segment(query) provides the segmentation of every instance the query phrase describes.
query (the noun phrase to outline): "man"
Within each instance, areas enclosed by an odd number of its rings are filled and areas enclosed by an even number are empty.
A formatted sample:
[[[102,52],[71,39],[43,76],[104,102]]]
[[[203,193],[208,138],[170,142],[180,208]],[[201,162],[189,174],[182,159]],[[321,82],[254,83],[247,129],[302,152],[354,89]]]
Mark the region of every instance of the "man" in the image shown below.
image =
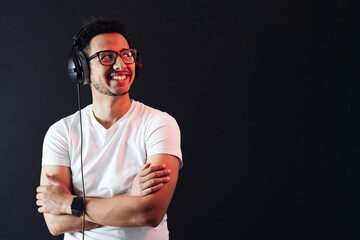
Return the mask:
[[[37,189],[37,199],[38,211],[44,215],[47,226],[54,236],[65,232],[64,239],[81,239],[82,219],[83,213],[86,220],[85,229],[86,239],[168,239],[166,213],[176,186],[179,168],[183,165],[180,144],[180,132],[176,121],[168,114],[147,106],[130,98],[129,91],[135,77],[136,50],[129,49],[131,45],[121,23],[115,20],[94,19],[84,25],[84,30],[80,37],[82,44],[79,49],[86,55],[90,70],[90,86],[94,103],[82,109],[83,139],[83,168],[86,197],[84,206],[74,207],[82,194],[80,146],[79,113],[74,114],[59,121],[50,127],[44,139],[42,167],[40,185]]]

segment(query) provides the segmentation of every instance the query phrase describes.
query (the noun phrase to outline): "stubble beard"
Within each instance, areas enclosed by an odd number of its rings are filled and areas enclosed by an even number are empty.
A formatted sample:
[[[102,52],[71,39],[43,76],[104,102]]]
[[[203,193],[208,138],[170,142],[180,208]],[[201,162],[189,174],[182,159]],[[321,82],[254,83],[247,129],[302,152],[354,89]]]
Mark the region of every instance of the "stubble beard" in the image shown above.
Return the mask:
[[[93,83],[94,88],[100,93],[108,96],[123,96],[129,93],[129,90],[124,92],[112,92],[111,90],[107,89],[106,89],[102,86],[100,85],[102,84],[95,84]]]

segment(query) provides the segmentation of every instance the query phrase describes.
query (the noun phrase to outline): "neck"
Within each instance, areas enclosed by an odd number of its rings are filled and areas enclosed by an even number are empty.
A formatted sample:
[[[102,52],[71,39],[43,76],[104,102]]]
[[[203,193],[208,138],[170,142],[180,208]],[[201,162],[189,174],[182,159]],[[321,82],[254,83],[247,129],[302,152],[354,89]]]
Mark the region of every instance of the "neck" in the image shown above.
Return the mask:
[[[111,127],[115,123],[124,115],[125,115],[130,108],[131,104],[131,100],[130,99],[129,94],[124,94],[126,95],[116,97],[110,96],[105,97],[103,96],[101,100],[93,96],[93,103],[92,107],[93,113],[96,119],[103,127],[107,129]]]

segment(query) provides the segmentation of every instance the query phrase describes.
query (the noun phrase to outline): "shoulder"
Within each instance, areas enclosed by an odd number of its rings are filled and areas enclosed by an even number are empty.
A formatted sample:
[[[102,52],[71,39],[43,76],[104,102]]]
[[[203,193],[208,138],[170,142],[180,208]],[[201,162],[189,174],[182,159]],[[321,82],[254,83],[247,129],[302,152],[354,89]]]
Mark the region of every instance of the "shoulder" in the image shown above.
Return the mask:
[[[48,130],[46,135],[50,135],[50,134],[59,136],[64,135],[68,135],[70,130],[76,130],[79,126],[80,119],[80,115],[78,111],[70,115],[59,120],[51,125]],[[91,109],[90,105],[81,110],[82,117],[85,118],[88,116],[88,113]]]
[[[139,102],[135,102],[134,111],[134,115],[137,115],[137,119],[140,121],[142,126],[145,131],[145,135],[149,137],[160,136],[173,136],[175,137],[180,136],[180,130],[177,122],[174,117],[169,114],[165,112],[148,106],[144,104]]]
[[[171,115],[166,112],[162,111],[146,105],[140,102],[134,100],[134,111],[135,115],[139,116],[148,123],[161,123],[159,122],[168,123],[176,123],[176,120]]]

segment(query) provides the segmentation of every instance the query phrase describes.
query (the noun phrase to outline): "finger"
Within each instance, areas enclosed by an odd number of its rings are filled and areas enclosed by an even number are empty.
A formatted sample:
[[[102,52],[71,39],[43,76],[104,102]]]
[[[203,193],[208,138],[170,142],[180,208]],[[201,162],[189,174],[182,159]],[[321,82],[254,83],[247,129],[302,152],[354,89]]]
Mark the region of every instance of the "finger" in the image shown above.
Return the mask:
[[[146,190],[144,189],[150,188],[159,184],[164,184],[169,182],[170,181],[170,177],[163,177],[165,178],[160,178],[152,179],[140,185],[140,189],[142,190]]]
[[[43,201],[41,200],[37,200],[36,203],[37,206],[41,207],[43,205]]]
[[[45,175],[51,185],[53,185],[53,176],[48,173],[45,173]]]
[[[141,171],[140,176],[142,177],[152,173],[153,172],[154,172],[165,169],[166,167],[166,165],[164,164],[159,164],[161,165],[157,165],[149,167],[143,171]]]
[[[141,196],[145,196],[150,194],[153,193],[157,192],[159,190],[163,187],[163,183],[159,184],[153,187],[145,189],[145,190],[141,192]]]
[[[36,192],[38,193],[42,192],[42,187],[40,186],[36,188]]]
[[[141,169],[141,170],[145,170],[147,168],[152,164],[150,163],[146,163]]]
[[[164,164],[158,164],[160,165],[155,165],[150,167],[152,172],[164,169],[166,168],[166,165]]]
[[[38,192],[36,193],[41,193],[45,191],[46,190],[46,186],[39,186],[40,187],[37,187],[36,191]]]
[[[39,213],[44,213],[44,211],[43,207],[39,207],[38,210]]]
[[[60,185],[61,183],[61,181],[59,180],[54,176],[48,173],[46,173],[46,177],[47,177],[51,185]]]
[[[170,169],[164,169],[166,170],[161,170],[153,172],[147,175],[140,178],[140,182],[143,183],[151,179],[163,177],[168,175],[172,172],[171,171]]]
[[[38,200],[43,198],[43,194],[42,193],[38,193],[36,196],[36,200],[37,198]]]

